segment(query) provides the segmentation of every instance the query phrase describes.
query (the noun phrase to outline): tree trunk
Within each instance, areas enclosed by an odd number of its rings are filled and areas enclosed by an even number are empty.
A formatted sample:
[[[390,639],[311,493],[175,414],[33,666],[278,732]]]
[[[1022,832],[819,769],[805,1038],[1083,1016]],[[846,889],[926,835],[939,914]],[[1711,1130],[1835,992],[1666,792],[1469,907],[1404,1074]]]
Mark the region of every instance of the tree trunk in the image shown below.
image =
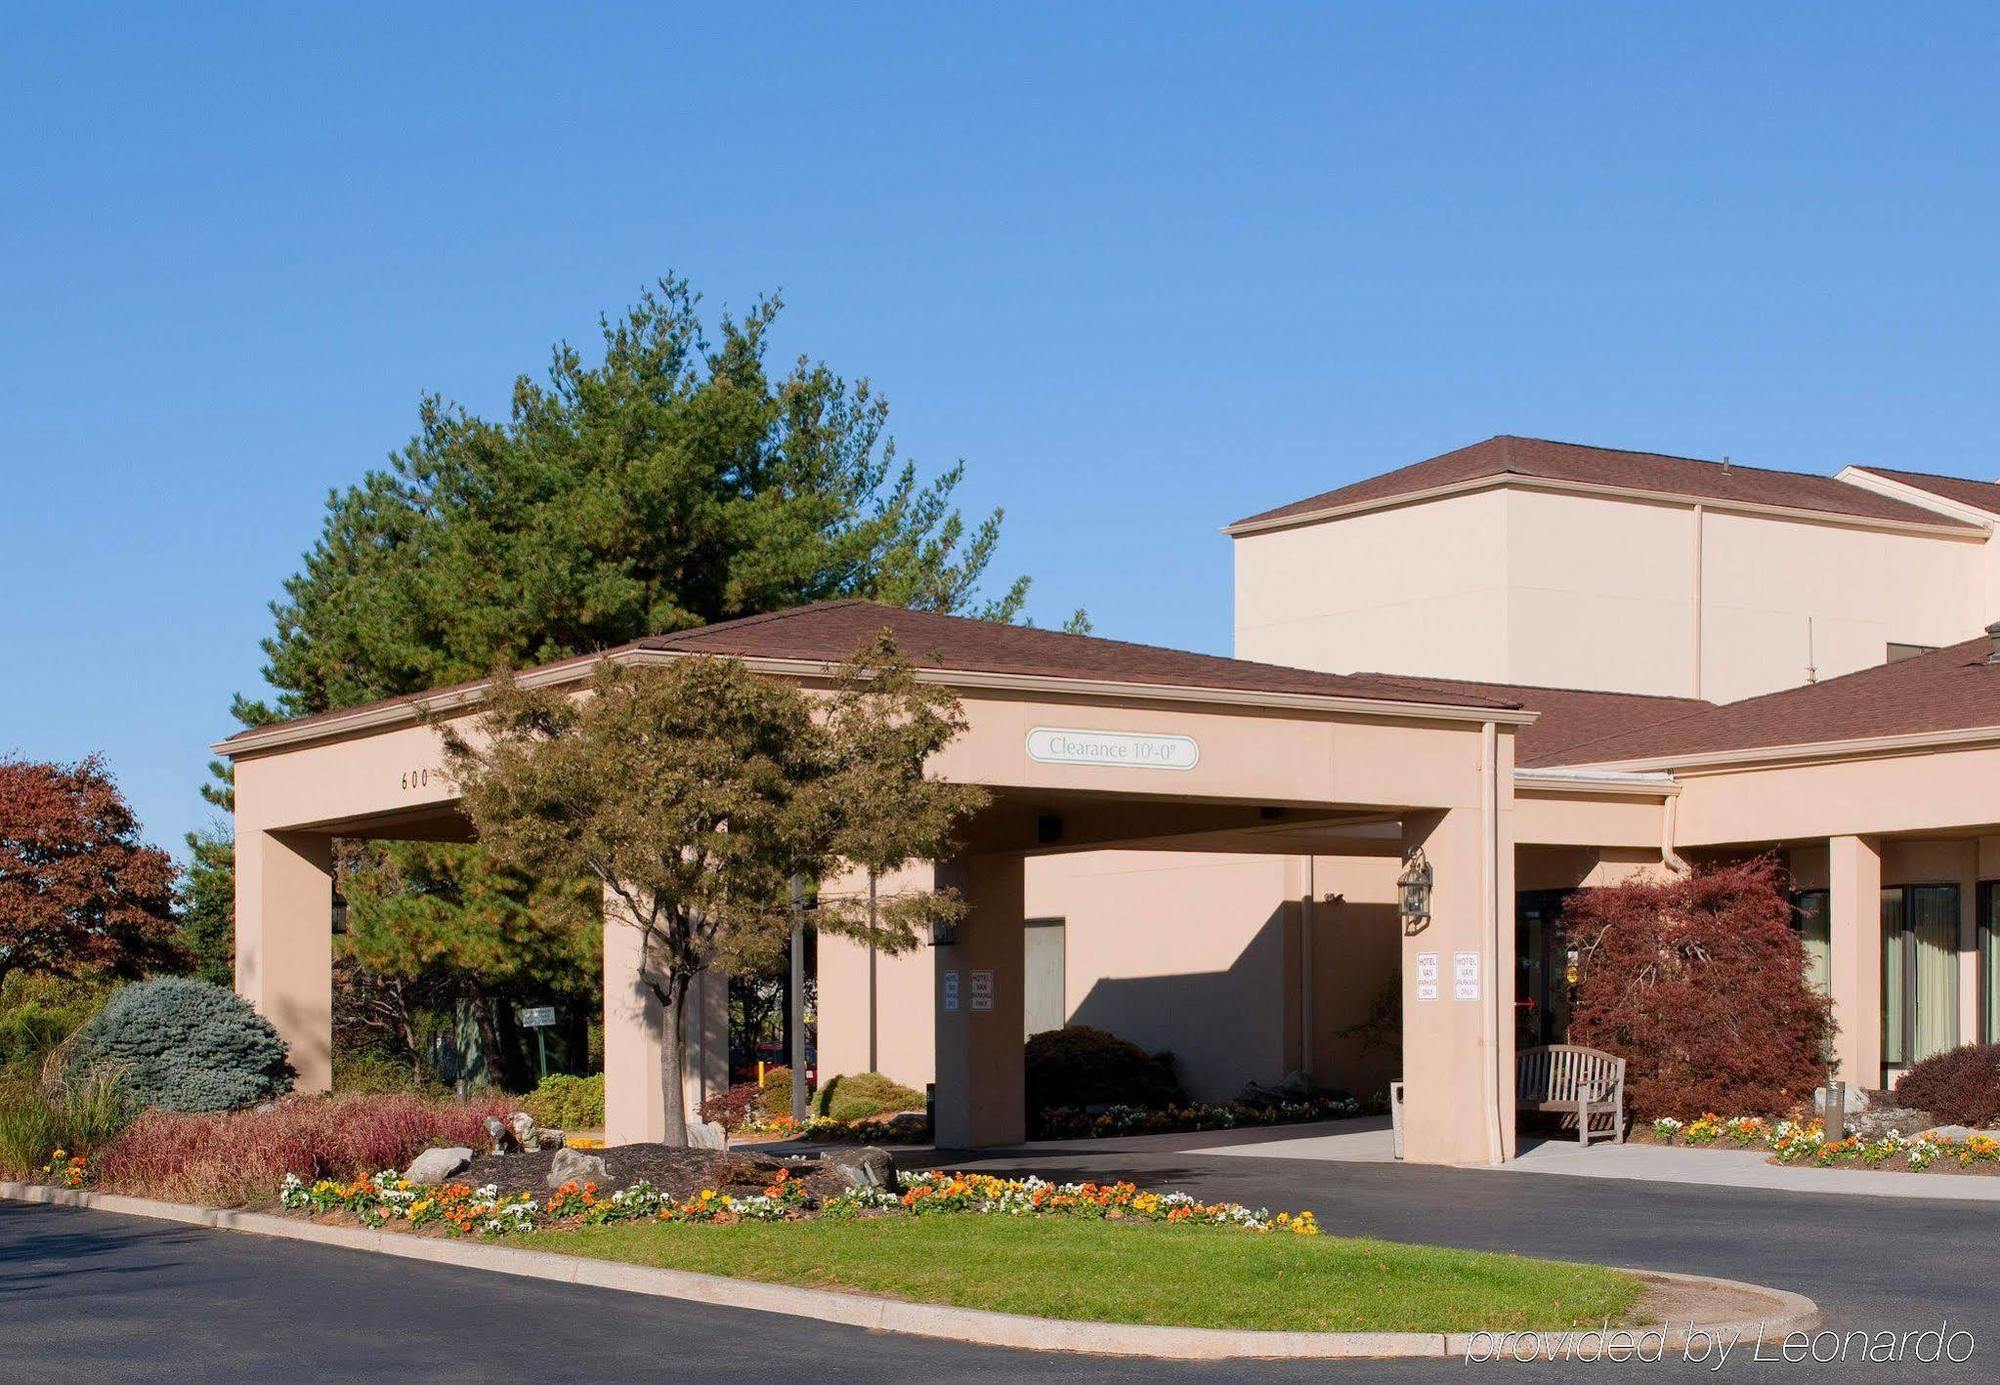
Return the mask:
[[[686,979],[673,978],[659,994],[662,1005],[662,1031],[660,1035],[662,1100],[664,1120],[664,1143],[670,1146],[685,1146],[689,1143],[683,1074],[681,1026],[687,985]]]

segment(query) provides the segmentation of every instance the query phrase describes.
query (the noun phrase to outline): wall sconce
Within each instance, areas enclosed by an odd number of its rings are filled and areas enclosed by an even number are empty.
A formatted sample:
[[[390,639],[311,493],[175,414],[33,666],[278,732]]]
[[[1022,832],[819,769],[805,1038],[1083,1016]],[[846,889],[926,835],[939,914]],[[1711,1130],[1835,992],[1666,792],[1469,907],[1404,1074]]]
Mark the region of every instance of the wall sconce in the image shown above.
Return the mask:
[[[1400,911],[1405,934],[1413,934],[1423,931],[1430,921],[1433,872],[1421,847],[1415,847],[1406,855],[1404,868],[1398,879]]]
[[[929,924],[930,946],[941,947],[954,945],[958,940],[958,921],[954,919],[934,919]]]

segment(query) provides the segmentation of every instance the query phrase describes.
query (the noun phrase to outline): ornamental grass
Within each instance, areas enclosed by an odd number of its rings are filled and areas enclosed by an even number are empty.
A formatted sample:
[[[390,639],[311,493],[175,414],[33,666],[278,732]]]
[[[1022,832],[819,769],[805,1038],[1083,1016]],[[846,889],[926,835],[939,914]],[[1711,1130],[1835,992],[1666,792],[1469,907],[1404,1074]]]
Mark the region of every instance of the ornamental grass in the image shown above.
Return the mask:
[[[434,1145],[480,1147],[485,1143],[483,1118],[508,1114],[505,1101],[461,1103],[406,1095],[354,1096],[284,1100],[266,1110],[197,1115],[148,1110],[93,1158],[93,1185],[106,1190],[220,1207],[240,1206],[268,1199],[288,1174],[309,1179],[349,1179],[380,1169],[401,1168],[423,1150]]]

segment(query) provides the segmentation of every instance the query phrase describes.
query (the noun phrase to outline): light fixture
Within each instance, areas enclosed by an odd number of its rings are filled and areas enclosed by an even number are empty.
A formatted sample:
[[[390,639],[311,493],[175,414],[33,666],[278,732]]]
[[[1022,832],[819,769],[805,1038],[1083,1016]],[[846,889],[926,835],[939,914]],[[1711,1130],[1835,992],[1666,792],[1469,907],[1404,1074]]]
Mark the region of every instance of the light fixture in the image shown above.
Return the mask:
[[[1422,931],[1430,921],[1433,872],[1421,846],[1410,849],[1406,856],[1404,867],[1398,879],[1400,910],[1405,934],[1412,934]]]
[[[953,946],[957,942],[958,924],[957,919],[941,918],[932,920],[929,925],[930,945],[934,947]]]

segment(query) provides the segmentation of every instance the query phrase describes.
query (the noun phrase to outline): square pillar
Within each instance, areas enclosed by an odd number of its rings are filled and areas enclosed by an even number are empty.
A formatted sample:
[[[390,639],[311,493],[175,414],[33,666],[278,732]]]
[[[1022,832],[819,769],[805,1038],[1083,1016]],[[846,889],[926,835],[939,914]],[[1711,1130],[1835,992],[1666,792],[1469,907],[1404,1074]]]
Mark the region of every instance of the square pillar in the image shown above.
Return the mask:
[[[1881,852],[1879,838],[1863,836],[1834,836],[1828,841],[1828,864],[1831,995],[1836,1033],[1833,1046],[1841,1079],[1872,1088],[1882,1081],[1882,973]]]
[[[1511,1154],[1513,1118],[1512,1026],[1512,912],[1513,846],[1509,819],[1498,822],[1497,852],[1489,846],[1485,815],[1476,807],[1412,814],[1404,819],[1404,852],[1422,847],[1434,875],[1429,923],[1402,938],[1403,1055],[1403,1151],[1407,1162],[1450,1164],[1492,1164]],[[1497,913],[1503,892],[1509,906],[1502,924]],[[1504,946],[1495,943],[1496,932],[1508,939]]]
[[[661,1063],[662,1008],[643,979],[642,934],[618,900],[607,892],[604,902],[603,960],[605,1099],[606,1144],[661,1141],[665,1132]],[[728,1001],[726,973],[714,969],[702,973],[689,987],[682,1014],[683,1096],[688,1122],[698,1121],[700,1102],[728,1086]]]
[[[332,838],[308,832],[277,832],[238,828],[235,845],[235,990],[275,1027],[287,1045],[299,1092],[310,1093],[330,1090],[332,1070]]]
[[[969,905],[951,945],[934,947],[936,1079],[934,1144],[941,1149],[965,1149],[1015,1143],[1025,1139],[1024,1042],[1025,902],[1024,863],[1021,857],[977,856],[938,865],[938,886],[956,889]]]

